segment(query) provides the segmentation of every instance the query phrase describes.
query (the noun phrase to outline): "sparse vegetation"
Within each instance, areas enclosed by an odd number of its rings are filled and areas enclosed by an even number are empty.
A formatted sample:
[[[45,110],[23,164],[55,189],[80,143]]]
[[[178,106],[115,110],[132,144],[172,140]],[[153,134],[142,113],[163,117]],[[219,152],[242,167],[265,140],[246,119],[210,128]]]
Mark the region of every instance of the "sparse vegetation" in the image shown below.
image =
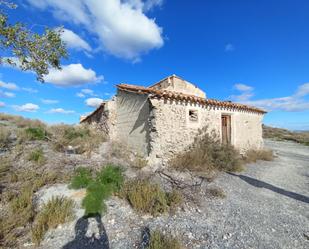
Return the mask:
[[[197,172],[210,173],[217,170],[222,171],[242,171],[242,164],[241,157],[239,153],[233,146],[229,145],[225,145],[221,143],[219,138],[217,137],[215,133],[209,133],[207,130],[207,126],[201,130],[199,132],[191,146],[185,151],[177,155],[170,161],[170,165],[176,169],[182,171],[187,170]]]
[[[45,234],[48,229],[57,227],[57,225],[65,223],[72,220],[74,217],[74,211],[73,213],[74,204],[73,200],[67,198],[61,197],[52,197],[43,207],[36,217],[34,223],[32,230],[32,239],[35,244],[39,245]]]
[[[285,129],[271,127],[264,125],[263,126],[263,137],[281,141],[287,140],[285,141],[291,141],[309,146],[309,131],[295,132]]]
[[[27,119],[22,117],[4,114],[0,114],[0,138],[1,148],[4,146],[5,155],[0,155],[0,182],[1,188],[0,203],[1,207],[0,220],[0,247],[9,248],[18,248],[21,241],[29,236],[31,231],[31,226],[34,226],[33,221],[36,220],[36,213],[32,203],[35,192],[45,185],[63,182],[68,182],[72,177],[72,160],[61,153],[66,150],[65,145],[79,146],[81,144],[82,149],[76,149],[76,153],[86,153],[79,157],[86,159],[87,153],[93,151],[103,141],[102,136],[86,126],[80,127],[74,127],[66,126],[68,131],[59,132],[59,130],[46,125],[38,120]],[[56,156],[55,161],[58,163],[50,167],[50,160],[46,160],[47,154],[51,148],[62,141],[64,133],[65,135],[65,143],[61,146],[62,149],[56,152],[52,152],[52,156]],[[87,182],[78,181],[73,184],[75,188],[84,186],[88,188]],[[23,163],[28,160],[32,161],[34,164]],[[91,178],[93,182],[97,178]]]
[[[150,183],[146,180],[137,179],[126,182],[121,191],[120,196],[128,200],[131,206],[136,210],[143,213],[149,213],[155,216],[167,212],[171,209],[173,209],[177,206],[182,202],[182,197],[180,193],[175,191],[171,192],[172,193],[167,193],[161,189],[159,185]]]
[[[96,131],[86,126],[78,126],[74,127],[67,125],[56,125],[51,127],[50,128],[50,133],[54,135],[52,139],[53,143],[53,146],[55,150],[60,152],[64,152],[68,146],[72,146],[75,152],[79,154],[85,153],[89,156],[102,142],[106,140],[106,138],[104,134]]]
[[[46,161],[46,159],[44,155],[44,153],[42,149],[36,149],[31,152],[30,153],[27,160],[32,161],[39,165],[43,165]]]
[[[150,235],[150,240],[148,249],[182,249],[184,248],[181,243],[177,238],[173,238],[172,236],[163,234],[161,231],[157,230],[153,231],[152,231]]]

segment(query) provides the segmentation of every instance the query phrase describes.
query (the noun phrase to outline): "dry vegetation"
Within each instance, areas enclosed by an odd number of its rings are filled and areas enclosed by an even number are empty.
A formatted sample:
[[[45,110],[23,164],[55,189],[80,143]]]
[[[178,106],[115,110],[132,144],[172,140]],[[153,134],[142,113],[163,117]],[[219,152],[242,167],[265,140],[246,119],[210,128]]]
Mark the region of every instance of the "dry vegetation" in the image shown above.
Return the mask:
[[[242,170],[241,156],[238,151],[234,149],[231,145],[225,145],[221,143],[219,138],[213,133],[208,133],[207,128],[203,128],[199,133],[190,147],[185,151],[175,156],[175,158],[170,161],[170,165],[176,169],[181,171],[188,170],[195,172],[208,172],[210,173],[217,170],[222,171],[238,171]]]
[[[37,214],[33,205],[33,198],[35,193],[42,187],[50,184],[68,182],[71,178],[73,171],[70,160],[63,160],[66,158],[65,153],[69,146],[76,147],[74,153],[80,153],[84,160],[90,155],[105,138],[96,134],[86,126],[78,126],[76,127],[63,125],[55,126],[49,126],[38,120],[33,120],[4,114],[0,114],[0,204],[1,208],[0,219],[0,248],[16,248],[22,243],[28,242],[31,238],[31,226],[34,230],[32,237],[37,244],[45,230],[57,223],[61,217],[57,210],[51,210]],[[66,206],[65,201],[53,200],[54,204],[64,203],[62,207]],[[53,204],[48,204],[51,209]]]
[[[187,171],[201,173],[207,178],[212,176],[218,171],[236,172],[244,170],[244,164],[255,162],[259,160],[270,161],[274,158],[272,150],[249,150],[242,156],[233,146],[222,144],[216,134],[207,132],[207,126],[205,128],[201,130],[190,147],[185,151],[175,156],[169,163],[174,168],[181,171]]]
[[[127,199],[131,206],[136,210],[142,213],[149,213],[154,216],[157,216],[163,213],[165,213],[171,210],[172,211],[181,204],[183,199],[181,193],[175,190],[171,192],[166,192],[162,190],[158,184],[153,184],[146,180],[135,179],[130,181],[126,182],[121,191],[120,197]]]
[[[74,202],[70,199],[62,197],[52,197],[42,208],[42,209],[37,215],[33,224],[32,231],[32,241],[37,245],[39,245],[44,236],[48,229],[57,227],[57,225],[70,221],[74,219],[74,214],[73,210],[74,206]]]
[[[177,238],[171,237],[173,236],[163,234],[161,231],[157,230],[153,231],[152,231],[150,235],[150,240],[149,244],[148,249],[182,249],[184,248],[181,243]]]
[[[276,128],[263,125],[263,137],[277,140],[282,141],[286,140],[287,141],[291,141],[309,146],[309,133],[308,131],[298,132],[293,132],[286,129]]]

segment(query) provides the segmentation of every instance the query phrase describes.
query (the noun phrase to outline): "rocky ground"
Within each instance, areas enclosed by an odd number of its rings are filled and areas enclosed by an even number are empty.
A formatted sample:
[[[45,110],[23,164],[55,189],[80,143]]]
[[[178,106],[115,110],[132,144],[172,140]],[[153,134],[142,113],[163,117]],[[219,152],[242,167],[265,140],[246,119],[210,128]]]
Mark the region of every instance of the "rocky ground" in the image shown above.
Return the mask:
[[[59,184],[41,189],[36,195],[36,201],[39,206],[53,195],[65,195],[74,199],[77,204],[75,221],[71,223],[62,225],[47,233],[40,247],[53,249],[60,248],[70,249],[85,248],[113,248],[117,249],[134,248],[142,248],[141,239],[143,228],[158,229],[178,237],[187,248],[247,248],[309,248],[309,148],[292,142],[277,142],[266,140],[265,146],[275,151],[276,157],[274,161],[268,162],[261,161],[247,166],[246,170],[238,174],[231,174],[223,173],[211,183],[205,181],[196,191],[195,198],[184,204],[172,214],[155,217],[137,214],[126,201],[113,197],[107,201],[108,211],[101,219],[82,219],[83,211],[80,207],[80,202],[84,195],[84,191],[75,191],[67,189],[66,185]],[[218,186],[224,189],[226,198],[210,198],[207,194],[207,190],[213,186]],[[92,234],[102,239],[99,247],[87,247],[87,242]],[[32,243],[25,243],[23,248],[33,248]],[[135,174],[131,172],[127,172],[128,175]],[[97,226],[99,220],[101,228]]]

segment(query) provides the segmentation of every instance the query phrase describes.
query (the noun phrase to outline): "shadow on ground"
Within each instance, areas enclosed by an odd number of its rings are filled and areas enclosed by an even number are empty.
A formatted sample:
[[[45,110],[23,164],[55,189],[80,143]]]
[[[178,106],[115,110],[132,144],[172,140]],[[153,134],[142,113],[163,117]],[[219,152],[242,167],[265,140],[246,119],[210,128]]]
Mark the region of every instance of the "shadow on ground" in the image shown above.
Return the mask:
[[[255,187],[267,189],[277,193],[288,197],[305,203],[309,203],[309,198],[306,196],[280,188],[265,182],[248,176],[243,175],[239,175],[229,172],[227,173],[230,174],[230,175],[238,177],[249,184]]]
[[[65,245],[62,249],[110,249],[109,244],[108,236],[107,235],[104,227],[102,223],[101,216],[97,214],[93,217],[89,218],[85,217],[81,217],[76,223],[75,228],[75,236],[74,240]],[[89,220],[91,219],[95,219],[96,224],[98,233],[94,234],[89,227]]]

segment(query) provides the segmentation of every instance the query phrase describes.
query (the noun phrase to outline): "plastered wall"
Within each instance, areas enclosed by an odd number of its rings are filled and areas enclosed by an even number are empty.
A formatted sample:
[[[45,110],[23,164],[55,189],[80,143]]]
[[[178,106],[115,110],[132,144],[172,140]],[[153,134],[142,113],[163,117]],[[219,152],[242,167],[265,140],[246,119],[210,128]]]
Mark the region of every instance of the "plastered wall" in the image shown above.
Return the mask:
[[[149,115],[149,103],[147,95],[137,94],[127,92],[118,90],[117,94],[116,103],[117,113],[116,111],[115,134],[115,139],[116,139],[125,143],[139,154],[145,156],[147,156],[149,152],[149,125],[148,121]]]

